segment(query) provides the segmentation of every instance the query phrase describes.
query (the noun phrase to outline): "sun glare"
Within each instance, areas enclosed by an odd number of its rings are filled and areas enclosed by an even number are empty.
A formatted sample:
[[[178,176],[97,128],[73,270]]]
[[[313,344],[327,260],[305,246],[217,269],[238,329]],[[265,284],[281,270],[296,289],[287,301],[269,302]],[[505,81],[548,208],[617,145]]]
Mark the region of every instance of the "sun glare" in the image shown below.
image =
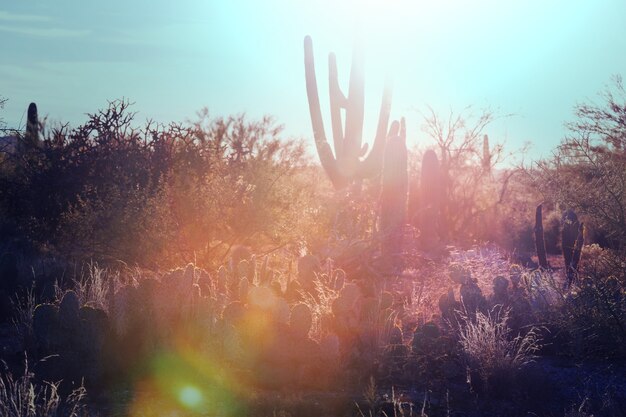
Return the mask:
[[[193,409],[197,408],[201,403],[203,399],[203,395],[199,389],[191,385],[187,385],[180,389],[179,396],[179,400],[186,408]]]

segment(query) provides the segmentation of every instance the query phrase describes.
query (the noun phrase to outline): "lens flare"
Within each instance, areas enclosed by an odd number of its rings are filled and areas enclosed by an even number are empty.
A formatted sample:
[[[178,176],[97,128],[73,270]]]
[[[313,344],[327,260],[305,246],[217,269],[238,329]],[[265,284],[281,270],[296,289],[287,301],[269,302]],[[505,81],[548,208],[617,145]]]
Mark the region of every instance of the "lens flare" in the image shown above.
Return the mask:
[[[201,404],[203,400],[203,396],[201,391],[197,388],[193,386],[189,385],[181,388],[178,397],[181,404],[187,408],[194,409],[198,408]]]

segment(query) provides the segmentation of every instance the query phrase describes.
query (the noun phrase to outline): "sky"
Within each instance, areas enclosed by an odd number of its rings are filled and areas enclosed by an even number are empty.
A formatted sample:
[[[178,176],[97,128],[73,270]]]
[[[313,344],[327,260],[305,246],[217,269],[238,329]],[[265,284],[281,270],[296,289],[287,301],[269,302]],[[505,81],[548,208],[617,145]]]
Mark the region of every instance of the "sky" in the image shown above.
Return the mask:
[[[408,145],[432,145],[421,128],[424,114],[429,105],[445,119],[450,111],[458,112],[471,105],[468,117],[486,107],[503,116],[486,128],[492,142],[504,142],[511,151],[529,141],[533,158],[549,155],[565,134],[564,123],[572,119],[574,104],[599,100],[598,93],[606,87],[614,74],[626,75],[626,1],[538,0],[514,1],[488,0],[264,0],[147,0],[91,2],[72,0],[0,0],[0,96],[9,99],[0,115],[10,127],[24,126],[26,108],[32,100],[49,120],[79,124],[110,100],[125,98],[133,102],[137,120],[178,121],[193,120],[199,110],[206,106],[213,117],[244,113],[254,119],[270,113],[285,127],[285,135],[313,140],[304,82],[303,41],[305,34],[313,37],[319,90],[329,138],[327,53],[336,52],[342,88],[346,91],[357,20],[362,31],[365,51],[366,115],[364,142],[372,142],[385,76],[394,77],[392,118],[406,117]]]

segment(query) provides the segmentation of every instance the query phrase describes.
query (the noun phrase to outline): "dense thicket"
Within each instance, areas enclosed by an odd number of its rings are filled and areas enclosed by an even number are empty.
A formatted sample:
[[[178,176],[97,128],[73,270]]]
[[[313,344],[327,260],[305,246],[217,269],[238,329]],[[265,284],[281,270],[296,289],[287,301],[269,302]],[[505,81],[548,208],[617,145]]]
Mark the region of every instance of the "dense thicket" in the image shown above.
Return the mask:
[[[281,128],[269,117],[254,122],[243,116],[211,119],[205,111],[195,123],[162,126],[149,122],[142,128],[136,128],[127,102],[115,101],[106,109],[91,115],[84,125],[71,129],[65,126],[49,130],[38,145],[3,154],[0,175],[0,207],[4,243],[16,239],[32,242],[39,248],[46,248],[81,259],[119,260],[132,263],[165,266],[191,261],[203,264],[220,261],[232,244],[252,244],[256,247],[272,247],[299,240],[315,196],[314,183],[308,177],[302,142],[281,137]]]

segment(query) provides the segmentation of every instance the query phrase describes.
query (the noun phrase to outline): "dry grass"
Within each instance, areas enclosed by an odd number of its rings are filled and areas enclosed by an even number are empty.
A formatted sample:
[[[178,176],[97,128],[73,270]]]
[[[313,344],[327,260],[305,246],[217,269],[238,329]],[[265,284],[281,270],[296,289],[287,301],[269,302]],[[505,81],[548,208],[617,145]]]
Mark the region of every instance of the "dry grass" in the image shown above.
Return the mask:
[[[12,321],[20,338],[24,340],[33,334],[33,317],[34,311],[37,305],[34,289],[32,288],[25,293],[24,298],[21,298],[16,294],[13,300],[14,317]]]
[[[115,284],[119,279],[119,272],[114,273],[104,268],[99,267],[96,262],[91,262],[82,267],[79,275],[73,279],[73,290],[77,295],[81,305],[89,304],[95,307],[108,311],[108,299],[109,293],[112,288],[111,284]],[[58,302],[63,298],[65,290],[57,284],[55,287],[55,296]]]
[[[535,353],[541,348],[541,342],[537,329],[533,328],[523,336],[513,336],[507,323],[509,318],[509,310],[497,306],[486,314],[478,311],[475,318],[462,313],[458,333],[460,343],[470,369],[477,371],[484,382],[488,381],[491,376],[498,374],[512,374],[535,359]]]
[[[7,372],[0,374],[0,415],[4,417],[83,417],[88,415],[84,402],[86,395],[86,389],[82,386],[74,390],[63,400],[59,393],[59,383],[45,382],[41,384],[34,380],[34,374],[29,371],[26,361],[24,373],[18,378],[14,378],[12,374]]]

